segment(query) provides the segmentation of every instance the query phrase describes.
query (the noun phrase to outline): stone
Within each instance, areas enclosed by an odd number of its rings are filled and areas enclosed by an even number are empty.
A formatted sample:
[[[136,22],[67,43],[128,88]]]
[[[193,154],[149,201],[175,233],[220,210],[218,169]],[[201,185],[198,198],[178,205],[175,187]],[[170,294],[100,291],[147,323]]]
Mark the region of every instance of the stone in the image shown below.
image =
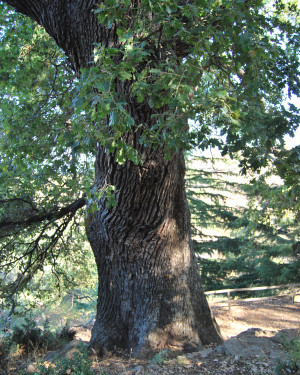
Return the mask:
[[[142,366],[137,366],[133,371],[133,373],[131,374],[136,375],[142,375],[144,374],[144,370]]]
[[[44,360],[47,361],[52,362],[56,356],[58,360],[60,360],[64,358],[71,358],[76,352],[80,352],[80,346],[83,342],[79,340],[73,340],[61,349],[55,351],[49,352],[45,355]]]
[[[162,370],[160,366],[154,364],[150,364],[149,366],[148,364],[148,368],[152,370],[155,370],[157,372],[161,372],[161,370]]]
[[[29,364],[27,367],[27,372],[30,373],[34,373],[36,370],[36,366],[32,365],[34,364]]]
[[[203,354],[202,353],[207,349],[205,349],[199,352],[197,351],[198,352],[187,353],[185,356],[185,357],[190,359],[194,359],[198,357],[200,358]]]
[[[213,352],[213,349],[212,348],[208,348],[201,351],[201,357],[204,358],[205,358]]]
[[[223,344],[221,345],[217,347],[216,347],[214,351],[219,354],[221,354],[225,353]]]
[[[300,339],[300,333],[299,329],[283,329],[274,335],[271,339],[274,342],[280,344],[291,341],[292,340],[297,338]]]
[[[280,352],[280,347],[276,343],[271,340],[270,336],[273,332],[264,331],[258,328],[251,328],[235,337],[232,337],[226,341],[221,346],[224,350],[226,355],[231,355],[238,358],[243,357],[250,358],[272,356],[270,357],[276,358]]]

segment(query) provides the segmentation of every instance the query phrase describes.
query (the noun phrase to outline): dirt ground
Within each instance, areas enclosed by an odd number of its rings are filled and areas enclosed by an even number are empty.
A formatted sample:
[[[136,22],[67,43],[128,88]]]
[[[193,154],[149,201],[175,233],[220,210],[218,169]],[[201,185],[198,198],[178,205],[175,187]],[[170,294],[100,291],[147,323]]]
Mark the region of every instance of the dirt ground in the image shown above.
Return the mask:
[[[226,355],[224,351],[213,348],[208,348],[200,352],[187,354],[174,358],[154,358],[150,361],[143,361],[134,359],[127,355],[119,356],[113,355],[109,355],[100,360],[96,358],[91,358],[92,363],[92,367],[96,374],[107,375],[228,375],[276,375],[275,369],[277,360],[270,357],[245,358],[238,356]],[[300,339],[300,303],[291,304],[291,299],[283,298],[277,299],[272,299],[256,301],[245,301],[233,302],[229,311],[227,303],[217,303],[211,304],[211,308],[221,329],[224,339],[237,336],[239,334],[252,328],[259,328],[267,332],[271,333],[270,337],[276,333],[287,329],[292,330]],[[10,371],[5,374],[20,374],[20,366],[13,366],[15,371]]]
[[[300,329],[300,302],[296,303],[293,305],[290,297],[283,297],[281,298],[267,299],[256,301],[245,301],[233,302],[229,311],[227,303],[219,303],[211,304],[211,308],[221,329],[223,335],[225,339],[235,336],[242,332],[254,327],[260,328],[264,330],[279,331],[283,329]]]
[[[193,353],[178,357],[159,364],[154,361],[150,362],[138,361],[130,358],[126,359],[123,357],[122,359],[112,356],[94,364],[95,370],[104,369],[107,374],[116,375],[154,375],[158,374],[165,375],[232,375],[275,375],[276,362],[271,358],[258,358],[256,359],[240,358],[229,356],[222,352],[210,352],[208,348],[208,355],[201,353]],[[291,304],[291,298],[283,298],[277,299],[271,299],[256,301],[242,301],[232,303],[231,307],[229,312],[227,303],[219,303],[211,304],[211,308],[221,329],[224,339],[236,336],[242,332],[246,331],[251,328],[259,328],[263,330],[277,332],[286,329],[296,330],[300,338],[300,303]]]

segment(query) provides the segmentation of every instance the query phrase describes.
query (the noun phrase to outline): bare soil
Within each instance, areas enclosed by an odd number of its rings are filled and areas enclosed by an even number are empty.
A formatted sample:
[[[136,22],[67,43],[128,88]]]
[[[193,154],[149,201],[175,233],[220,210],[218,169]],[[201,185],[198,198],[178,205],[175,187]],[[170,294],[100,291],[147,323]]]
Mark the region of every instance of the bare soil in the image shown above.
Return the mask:
[[[167,360],[162,363],[148,362],[135,360],[131,358],[121,358],[114,356],[108,357],[94,364],[95,370],[102,368],[109,374],[114,375],[152,375],[156,374],[169,375],[221,375],[225,374],[240,375],[258,374],[257,375],[275,374],[276,361],[271,357],[253,359],[229,356],[220,351],[212,351],[208,348],[205,352],[193,353],[181,356],[174,359]],[[270,337],[283,330],[292,330],[300,336],[300,303],[291,304],[291,298],[284,297],[257,301],[240,301],[232,303],[229,311],[227,303],[219,303],[211,304],[211,308],[221,329],[224,339],[226,340],[252,328],[259,328],[266,331],[266,336]]]
[[[128,355],[107,355],[104,359],[91,358],[92,364],[95,374],[120,375],[221,375],[227,374],[234,375],[264,375],[275,374],[276,360],[270,356],[269,357],[245,358],[238,356],[227,355],[221,350],[215,350],[215,348],[208,348],[200,352],[187,354],[174,358],[153,358],[152,361],[145,361],[137,360]],[[254,301],[240,301],[232,303],[229,311],[227,303],[217,303],[211,304],[211,308],[221,329],[224,339],[232,338],[252,328],[259,328],[263,330],[262,334],[269,338],[283,330],[290,330],[300,338],[300,303],[291,304],[291,298],[283,297],[279,299],[273,299]],[[20,366],[12,366],[15,369],[7,374],[20,374]]]
[[[260,328],[264,330],[277,331],[285,329],[300,329],[300,303],[296,303],[293,305],[290,297],[284,297],[280,298],[276,298],[253,301],[242,301],[242,300],[233,302],[229,311],[227,303],[216,303],[211,305],[211,308],[221,329],[223,335],[225,339],[235,336],[242,332],[254,327]]]

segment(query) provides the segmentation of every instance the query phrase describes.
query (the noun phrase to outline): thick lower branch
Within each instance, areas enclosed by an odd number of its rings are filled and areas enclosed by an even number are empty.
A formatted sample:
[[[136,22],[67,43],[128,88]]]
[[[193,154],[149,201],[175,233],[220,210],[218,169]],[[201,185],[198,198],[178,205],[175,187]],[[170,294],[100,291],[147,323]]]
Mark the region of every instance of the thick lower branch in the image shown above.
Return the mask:
[[[55,221],[60,219],[69,214],[74,213],[86,205],[86,198],[81,198],[64,207],[60,208],[56,208],[49,211],[38,214],[32,215],[25,219],[19,220],[3,220],[0,224],[0,232],[4,232],[17,230],[21,227],[25,228],[31,226],[31,225],[40,223],[44,221]],[[11,199],[10,202],[11,204]]]

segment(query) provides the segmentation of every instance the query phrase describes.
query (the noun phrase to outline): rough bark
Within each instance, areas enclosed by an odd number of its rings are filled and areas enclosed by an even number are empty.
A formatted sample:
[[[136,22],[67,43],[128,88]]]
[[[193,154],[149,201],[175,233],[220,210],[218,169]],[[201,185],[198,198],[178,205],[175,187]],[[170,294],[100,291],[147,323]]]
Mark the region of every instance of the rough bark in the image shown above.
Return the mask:
[[[102,1],[90,0],[5,0],[4,2],[14,7],[17,11],[26,15],[45,28],[47,32],[65,52],[76,72],[80,73],[80,68],[87,67],[92,60],[92,55],[94,47],[94,43],[103,43],[107,45],[115,39],[115,29],[104,29],[99,23],[96,15],[93,11],[96,6],[94,5]]]
[[[104,201],[100,210],[87,220],[87,234],[95,255],[99,274],[99,290],[97,316],[91,343],[95,347],[101,351],[103,348],[112,349],[117,345],[132,351],[134,355],[145,356],[166,347],[176,351],[193,351],[206,344],[220,340],[202,289],[196,261],[191,247],[189,210],[187,204],[184,187],[184,161],[182,153],[175,155],[170,161],[166,161],[161,153],[156,150],[145,150],[143,167],[134,166],[130,161],[121,166],[116,163],[113,156],[108,156],[99,148],[96,164],[96,172],[97,182],[100,186],[106,183],[114,184],[117,188],[117,206],[113,209],[106,209]]]
[[[96,184],[100,187],[106,184],[116,185],[117,191],[117,204],[115,208],[108,209],[102,200],[100,210],[87,218],[86,224],[87,234],[93,250],[98,268],[99,280],[99,295],[97,309],[97,316],[90,344],[101,352],[105,349],[111,350],[116,346],[133,351],[134,355],[145,356],[166,347],[175,350],[195,350],[202,345],[221,341],[212,317],[202,289],[196,261],[192,249],[190,235],[190,219],[185,194],[184,179],[185,167],[182,153],[173,156],[171,160],[166,161],[163,154],[163,149],[141,148],[133,135],[131,142],[143,154],[143,166],[137,166],[128,161],[123,165],[117,165],[113,155],[107,155],[99,146],[96,162]],[[100,26],[95,15],[91,11],[96,2],[85,0],[8,0],[6,2],[41,24],[65,52],[77,72],[91,61],[93,43],[98,42],[108,45],[116,42],[114,27],[107,31]],[[128,97],[128,107],[137,124],[150,122],[151,114],[149,107],[140,108],[137,112],[133,103]],[[119,87],[125,97],[128,93],[127,88]]]

